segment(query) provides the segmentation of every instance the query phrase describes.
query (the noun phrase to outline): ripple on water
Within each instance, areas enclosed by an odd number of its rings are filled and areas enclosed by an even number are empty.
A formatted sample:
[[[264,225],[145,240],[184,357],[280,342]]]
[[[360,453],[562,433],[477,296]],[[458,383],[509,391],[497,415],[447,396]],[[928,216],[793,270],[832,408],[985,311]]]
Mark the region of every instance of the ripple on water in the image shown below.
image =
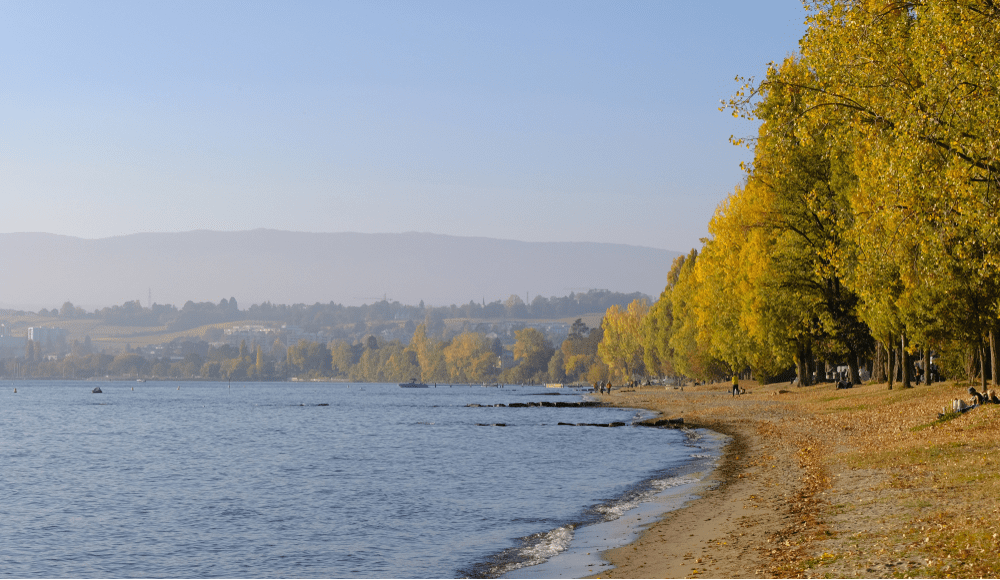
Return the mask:
[[[14,404],[0,407],[0,558],[5,575],[20,577],[216,577],[450,577],[511,551],[520,553],[506,564],[530,565],[566,548],[578,525],[612,515],[668,480],[667,471],[702,452],[679,432],[670,430],[558,427],[557,422],[587,423],[628,421],[645,415],[628,409],[485,407],[550,394],[536,388],[482,389],[468,386],[411,393],[392,385],[366,385],[364,390],[338,385],[254,384],[231,388],[213,383],[144,383],[142,387],[102,382],[103,395],[91,395],[86,383],[34,382]],[[479,422],[509,424],[504,430],[475,427]]]

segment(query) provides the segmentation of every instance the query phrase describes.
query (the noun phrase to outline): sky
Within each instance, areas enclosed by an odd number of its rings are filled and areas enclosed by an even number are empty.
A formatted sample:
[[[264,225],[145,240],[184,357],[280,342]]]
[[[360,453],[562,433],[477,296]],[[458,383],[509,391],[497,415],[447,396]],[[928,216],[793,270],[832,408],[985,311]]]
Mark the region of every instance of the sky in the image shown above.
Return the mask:
[[[680,251],[699,246],[714,209],[744,178],[738,164],[751,154],[728,143],[730,135],[752,135],[756,127],[717,109],[737,88],[736,75],[762,77],[768,62],[796,53],[805,15],[800,0],[447,2],[418,1],[58,2],[42,1],[0,3],[0,232],[46,232],[92,239],[146,232],[237,231],[264,228],[304,232],[429,233],[534,241],[610,242]]]

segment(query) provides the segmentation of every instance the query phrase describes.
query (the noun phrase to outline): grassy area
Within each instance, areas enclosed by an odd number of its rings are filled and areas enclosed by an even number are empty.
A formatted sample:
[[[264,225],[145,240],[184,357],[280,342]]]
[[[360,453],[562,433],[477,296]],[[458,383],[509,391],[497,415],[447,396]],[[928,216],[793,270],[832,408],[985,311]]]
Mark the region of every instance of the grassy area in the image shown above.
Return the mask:
[[[929,577],[1000,577],[1000,502],[997,497],[1000,478],[1000,405],[985,405],[963,414],[938,415],[956,398],[968,399],[967,384],[944,383],[889,391],[884,384],[831,392],[830,385],[794,389],[789,395],[814,424],[812,429],[826,444],[822,458],[826,474],[869,474],[855,482],[856,489],[838,489],[832,483],[827,486],[831,491],[853,497],[854,501],[824,505],[820,517],[828,524],[815,532],[812,556],[786,569],[789,574],[811,573],[830,576]]]
[[[109,347],[116,350],[120,349],[128,344],[134,347],[168,343],[178,338],[202,339],[206,331],[211,328],[225,329],[238,325],[244,325],[263,324],[258,321],[240,321],[239,323],[231,322],[211,324],[181,331],[169,332],[166,327],[127,327],[105,326],[97,328],[97,334],[91,334],[92,341],[96,344]]]
[[[6,315],[0,319],[6,325],[11,335],[24,337],[29,327],[37,326],[58,327],[67,330],[67,345],[76,340],[83,341],[88,335],[97,348],[114,352],[122,350],[127,344],[133,347],[168,343],[178,338],[201,339],[209,328],[225,329],[238,325],[266,325],[266,322],[251,320],[210,324],[180,331],[171,331],[165,326],[120,326],[108,325],[97,319],[66,319],[29,314],[25,315]]]

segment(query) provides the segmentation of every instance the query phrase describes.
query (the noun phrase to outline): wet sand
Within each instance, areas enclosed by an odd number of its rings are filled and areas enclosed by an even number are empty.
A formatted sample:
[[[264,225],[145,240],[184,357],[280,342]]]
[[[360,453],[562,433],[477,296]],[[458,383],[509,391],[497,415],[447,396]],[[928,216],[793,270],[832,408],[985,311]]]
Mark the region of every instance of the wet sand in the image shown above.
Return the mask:
[[[782,561],[796,557],[794,545],[785,539],[808,529],[814,521],[816,482],[822,479],[818,465],[808,460],[810,446],[819,444],[791,402],[782,400],[787,385],[760,387],[754,384],[745,384],[749,394],[733,398],[726,383],[677,390],[660,388],[623,389],[599,398],[619,406],[648,408],[662,413],[661,418],[683,417],[687,427],[705,427],[732,437],[715,472],[708,477],[697,498],[678,510],[669,512],[647,528],[634,543],[603,553],[614,567],[593,576],[610,578],[769,577],[780,575]]]

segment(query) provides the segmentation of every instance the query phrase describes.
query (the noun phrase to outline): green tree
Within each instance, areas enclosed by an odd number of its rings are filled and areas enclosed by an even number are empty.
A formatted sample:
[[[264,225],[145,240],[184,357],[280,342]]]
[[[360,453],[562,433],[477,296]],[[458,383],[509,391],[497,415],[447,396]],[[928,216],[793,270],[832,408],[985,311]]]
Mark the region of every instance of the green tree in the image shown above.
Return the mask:
[[[262,348],[258,345],[256,349],[255,366],[255,374],[256,378],[261,379],[267,377],[269,373],[267,372],[265,359]]]
[[[527,328],[515,331],[515,344],[513,350],[515,361],[521,362],[513,371],[512,377],[515,382],[544,380],[548,372],[548,364],[554,352],[554,348],[542,332],[534,328]]]
[[[289,364],[293,370],[301,372],[309,376],[329,376],[332,372],[331,366],[332,356],[329,349],[325,344],[304,340],[300,340],[296,345],[289,347],[287,355]]]
[[[527,317],[527,308],[523,300],[517,295],[512,294],[504,303],[505,315],[509,318],[513,318],[518,319]]]
[[[111,363],[109,369],[112,374],[124,377],[136,377],[146,375],[150,372],[151,368],[149,361],[140,355],[133,353],[126,352],[116,356]]]
[[[560,349],[555,349],[548,365],[548,379],[557,384],[563,382],[567,379],[565,368],[565,363],[563,351]]]

